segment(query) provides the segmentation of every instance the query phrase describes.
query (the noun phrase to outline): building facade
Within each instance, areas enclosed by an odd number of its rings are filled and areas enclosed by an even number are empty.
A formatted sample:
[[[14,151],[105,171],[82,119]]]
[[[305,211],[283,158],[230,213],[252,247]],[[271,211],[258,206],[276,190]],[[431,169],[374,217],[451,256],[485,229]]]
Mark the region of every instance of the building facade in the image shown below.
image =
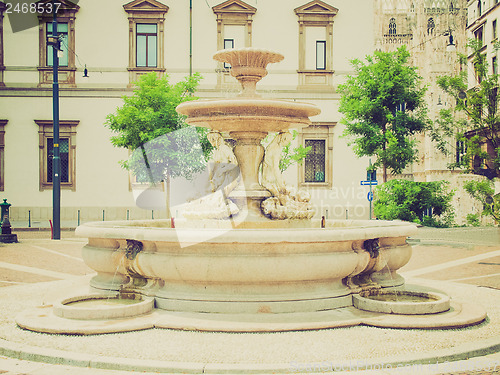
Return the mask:
[[[58,33],[63,34],[59,73],[60,91],[60,150],[62,163],[61,180],[61,220],[76,225],[79,221],[149,218],[165,217],[164,211],[141,210],[135,206],[134,189],[142,189],[118,163],[128,158],[128,150],[114,148],[110,143],[111,131],[105,127],[106,116],[123,104],[122,95],[131,95],[134,81],[142,74],[150,72],[168,76],[173,83],[194,72],[200,72],[203,78],[196,96],[203,98],[233,97],[239,89],[228,68],[212,59],[212,55],[219,49],[252,47],[277,51],[285,56],[283,62],[268,66],[269,74],[258,84],[258,91],[265,97],[314,103],[321,108],[321,114],[312,118],[312,124],[300,131],[296,141],[314,150],[302,166],[291,166],[285,173],[287,183],[310,190],[318,216],[333,218],[368,218],[367,187],[359,185],[366,177],[367,158],[357,158],[342,136],[343,129],[338,111],[339,95],[336,88],[352,70],[349,61],[373,53],[375,37],[374,4],[373,0],[226,0],[194,0],[190,2],[146,0],[113,1],[86,0],[75,4],[68,0],[62,0],[58,13]],[[52,47],[46,43],[52,27],[50,16],[40,15],[38,26],[19,31],[12,31],[11,19],[5,6],[0,8],[0,188],[3,197],[12,203],[11,214],[12,221],[48,221],[52,215],[52,192],[51,163],[53,152],[52,104]]]
[[[437,84],[438,76],[459,74],[461,68],[457,53],[465,55],[467,51],[467,39],[474,35],[470,31],[471,27],[471,1],[461,0],[377,0],[375,7],[375,48],[384,51],[393,51],[404,44],[411,54],[412,64],[417,67],[424,84],[428,87],[426,101],[430,120],[434,122],[438,119],[440,110],[454,107],[454,99],[442,91]],[[429,131],[425,131],[416,137],[419,147],[418,160],[406,169],[402,175],[393,176],[393,178],[403,178],[415,181],[432,181],[445,180],[449,182],[449,187],[455,191],[452,203],[455,210],[455,223],[459,225],[467,224],[467,215],[482,213],[482,206],[463,189],[464,181],[482,179],[482,177],[468,174],[464,174],[462,170],[451,170],[447,167],[463,156],[464,145],[456,139],[448,139],[448,153],[444,154],[437,149]],[[483,224],[490,223],[489,219],[483,217]],[[478,7],[477,0],[472,8],[475,12]],[[481,8],[485,9],[486,4],[481,0]],[[469,76],[469,81],[474,77]]]

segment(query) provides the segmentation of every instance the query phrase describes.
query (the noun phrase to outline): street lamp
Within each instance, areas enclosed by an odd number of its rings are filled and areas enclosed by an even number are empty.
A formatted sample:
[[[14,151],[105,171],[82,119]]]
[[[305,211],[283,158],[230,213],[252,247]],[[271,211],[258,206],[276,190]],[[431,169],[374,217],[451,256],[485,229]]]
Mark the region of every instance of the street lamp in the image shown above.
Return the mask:
[[[53,201],[53,226],[52,239],[56,240],[60,240],[60,197],[61,193],[60,184],[60,172],[61,166],[59,142],[59,88],[58,77],[59,57],[58,53],[61,49],[60,44],[61,42],[58,36],[57,27],[57,18],[56,7],[53,0],[53,12],[52,35],[47,37],[47,44],[52,46],[53,51],[53,156],[52,165]]]
[[[448,36],[449,38],[449,42],[447,46],[446,47],[446,51],[449,52],[455,52],[456,50],[456,45],[454,44],[453,37],[451,29],[450,29],[444,33],[443,32],[443,36]]]

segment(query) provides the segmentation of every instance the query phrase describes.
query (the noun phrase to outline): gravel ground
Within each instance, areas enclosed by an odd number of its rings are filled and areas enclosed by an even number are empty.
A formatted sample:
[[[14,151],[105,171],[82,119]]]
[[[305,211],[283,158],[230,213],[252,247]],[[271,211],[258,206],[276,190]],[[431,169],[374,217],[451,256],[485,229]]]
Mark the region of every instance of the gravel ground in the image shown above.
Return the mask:
[[[68,287],[68,280],[31,285],[13,286],[0,289],[0,338],[13,342],[24,343],[29,345],[75,352],[117,357],[171,361],[233,364],[238,363],[307,363],[326,361],[373,360],[377,359],[400,358],[414,354],[431,353],[439,350],[500,336],[500,291],[492,289],[450,283],[422,282],[445,291],[458,300],[464,300],[482,305],[488,311],[488,320],[480,325],[463,329],[447,330],[411,330],[385,329],[363,326],[315,331],[301,331],[295,332],[242,334],[197,332],[156,329],[126,333],[85,336],[52,335],[31,332],[20,329],[15,323],[15,315],[22,310],[42,304],[60,290]]]

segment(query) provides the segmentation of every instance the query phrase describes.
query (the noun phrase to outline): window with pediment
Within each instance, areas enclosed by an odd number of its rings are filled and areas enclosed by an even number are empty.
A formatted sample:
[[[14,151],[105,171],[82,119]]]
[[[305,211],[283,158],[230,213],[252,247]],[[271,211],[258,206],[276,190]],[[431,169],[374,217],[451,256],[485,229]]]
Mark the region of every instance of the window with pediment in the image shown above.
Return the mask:
[[[61,4],[57,11],[57,20],[58,22],[57,33],[60,37],[60,42],[61,50],[59,54],[59,58],[58,79],[61,86],[75,87],[76,60],[74,51],[76,51],[75,38],[75,21],[79,6],[67,0],[59,0]],[[53,16],[49,13],[44,13],[38,15],[39,23],[39,63],[38,67],[39,75],[39,86],[48,86],[52,84],[53,80],[53,47],[47,44],[47,37],[52,35],[52,24]],[[43,0],[36,3],[41,4],[49,3],[53,0]]]
[[[140,75],[154,71],[160,76],[166,71],[164,59],[165,50],[164,41],[164,26],[165,16],[169,9],[169,7],[155,0],[135,0],[124,5],[123,8],[128,15],[129,25],[129,60],[128,64],[129,78],[129,85],[136,81]]]
[[[299,88],[306,89],[331,88],[333,83],[333,30],[334,18],[338,11],[338,9],[319,0],[314,0],[293,10],[298,17],[299,29],[299,64],[298,68],[299,82]]]
[[[213,7],[212,8],[217,20],[217,50],[232,48],[244,48],[252,46],[252,27],[253,17],[258,9],[240,0],[228,0]],[[238,87],[236,80],[229,74],[230,64],[219,62],[217,66],[217,72],[219,72],[217,79],[217,88],[219,89],[234,86]]]

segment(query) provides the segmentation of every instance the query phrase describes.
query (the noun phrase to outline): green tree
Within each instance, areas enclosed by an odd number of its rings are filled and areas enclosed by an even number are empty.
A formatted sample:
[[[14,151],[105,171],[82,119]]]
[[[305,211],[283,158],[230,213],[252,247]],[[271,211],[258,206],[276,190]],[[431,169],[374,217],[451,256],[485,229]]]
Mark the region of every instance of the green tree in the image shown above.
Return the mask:
[[[453,221],[453,209],[450,202],[455,192],[447,190],[448,182],[444,181],[424,182],[417,182],[406,180],[391,180],[375,188],[374,213],[377,218],[384,220],[394,220],[396,219],[418,223],[429,226],[444,227],[452,225]]]
[[[206,137],[208,130],[203,128],[196,128],[195,132],[186,130],[192,129],[184,122],[184,117],[177,113],[176,108],[181,102],[196,99],[193,95],[202,77],[197,73],[175,84],[170,84],[168,76],[158,78],[154,72],[141,76],[135,84],[136,88],[131,96],[123,96],[124,105],[117,108],[116,113],[107,116],[106,126],[116,133],[111,139],[112,145],[138,151],[132,153],[130,159],[120,162],[125,169],[130,170],[142,181],[154,184],[164,181],[167,185],[167,210],[169,210],[169,178],[181,176],[188,178],[205,167],[205,159],[210,155],[211,147]]]
[[[468,45],[472,50],[472,61],[475,74],[475,82],[468,82],[467,65],[467,56],[459,56],[459,61],[462,66],[461,70],[458,74],[438,77],[437,82],[441,89],[454,98],[456,104],[453,108],[440,111],[440,118],[434,125],[431,135],[440,150],[446,153],[454,149],[454,144],[447,146],[446,141],[450,139],[453,144],[457,139],[464,149],[456,151],[462,153],[461,157],[457,157],[455,162],[450,164],[449,168],[461,168],[471,173],[482,174],[489,178],[500,177],[500,122],[498,88],[499,82],[499,74],[488,74],[489,69],[485,54],[481,53],[482,45],[480,41],[470,40]]]
[[[489,180],[485,180],[481,181],[468,181],[464,183],[464,189],[475,199],[482,203],[483,207],[482,215],[490,216],[498,223],[500,223],[500,194],[495,194],[495,190],[493,181]]]
[[[346,83],[338,86],[341,97],[339,110],[343,115],[342,121],[346,126],[344,134],[353,139],[354,149],[355,154],[359,156],[377,156],[374,167],[383,167],[383,182],[387,181],[387,169],[396,174],[401,173],[406,166],[416,160],[417,153],[416,142],[411,136],[424,130],[428,123],[427,110],[424,98],[426,88],[421,86],[422,79],[417,72],[417,68],[408,65],[410,55],[404,46],[393,52],[384,52],[376,51],[373,56],[366,56],[366,62],[356,59],[350,61],[356,74],[348,77]]]

